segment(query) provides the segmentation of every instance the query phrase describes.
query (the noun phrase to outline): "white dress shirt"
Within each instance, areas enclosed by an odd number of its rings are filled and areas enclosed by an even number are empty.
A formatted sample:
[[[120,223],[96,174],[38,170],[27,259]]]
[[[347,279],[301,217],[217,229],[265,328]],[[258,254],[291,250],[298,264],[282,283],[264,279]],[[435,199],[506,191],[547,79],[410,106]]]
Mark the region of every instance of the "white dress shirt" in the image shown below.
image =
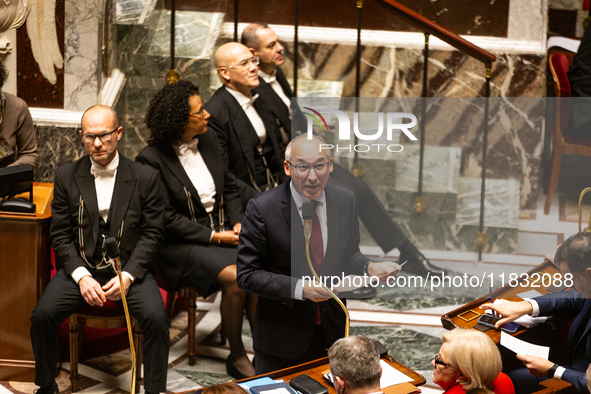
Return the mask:
[[[181,164],[198,193],[202,205],[208,213],[212,212],[215,204],[216,188],[213,178],[198,148],[198,139],[195,138],[187,144],[181,144],[176,151],[177,156]]]
[[[288,109],[291,118],[291,106],[290,99],[285,93],[276,78],[276,69],[273,70],[272,74],[268,74],[263,71],[259,68],[258,74],[265,82],[271,86],[273,90],[274,90],[284,103]]]
[[[204,161],[202,156],[198,149],[198,139],[195,138],[188,143],[180,145],[176,151],[177,156],[181,164],[199,195],[201,203],[208,213],[212,213],[215,203],[216,189],[214,181],[208,168]],[[213,229],[210,236],[210,243],[213,238],[215,232]]]
[[[97,163],[90,156],[91,166],[90,173],[94,176],[99,215],[106,223],[107,221],[112,199],[119,159],[117,150],[114,159],[108,164],[106,166],[102,166]],[[86,267],[79,267],[72,272],[71,276],[77,284],[83,276],[92,276]],[[134,278],[132,275],[122,270],[122,274],[126,275],[133,282]]]
[[[253,127],[261,142],[258,147],[259,151],[262,149],[262,145],[266,142],[267,135],[266,134],[266,130],[263,122],[253,105],[255,100],[260,96],[257,94],[254,96],[249,97],[225,85],[225,88],[238,102],[241,107],[244,111],[251,123]]]
[[[323,190],[320,196],[316,199],[320,204],[317,205],[315,212],[319,219],[323,241],[323,251],[326,255],[328,235],[327,219],[326,196],[324,190]],[[304,202],[309,202],[311,200],[303,196],[297,191],[293,185],[293,182],[290,181],[290,190],[299,214],[303,225],[304,221],[302,214],[302,206]],[[303,283],[302,279],[299,279],[294,290],[294,299],[303,300]]]

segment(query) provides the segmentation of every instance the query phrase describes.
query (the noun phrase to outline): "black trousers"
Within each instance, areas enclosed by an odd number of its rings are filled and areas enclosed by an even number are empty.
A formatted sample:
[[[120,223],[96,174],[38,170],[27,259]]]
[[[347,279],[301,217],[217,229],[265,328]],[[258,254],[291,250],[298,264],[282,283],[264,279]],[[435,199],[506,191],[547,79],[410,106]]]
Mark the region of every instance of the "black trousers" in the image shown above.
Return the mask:
[[[256,374],[258,375],[297,365],[327,356],[328,345],[322,325],[316,325],[312,339],[305,354],[300,358],[286,358],[273,356],[259,350],[255,346],[255,360],[254,358]]]
[[[368,185],[360,179],[344,168],[335,163],[328,182],[347,189],[353,191],[357,200],[359,207],[359,216],[372,237],[384,252],[387,253],[393,249],[400,246],[408,240],[397,224],[393,221],[381,202]]]
[[[64,269],[60,268],[43,293],[32,314],[30,333],[35,360],[35,384],[42,387],[49,385],[55,379],[58,354],[58,337],[57,328],[72,314],[84,306],[85,302],[75,281],[65,273]],[[137,278],[130,287],[126,297],[130,314],[138,320],[143,334],[144,385],[146,390],[152,393],[166,392],[169,347],[170,349],[169,322],[159,289],[151,273],[148,272],[143,279]],[[95,271],[90,270],[96,280],[103,286],[113,275],[113,270],[103,270],[95,276]]]

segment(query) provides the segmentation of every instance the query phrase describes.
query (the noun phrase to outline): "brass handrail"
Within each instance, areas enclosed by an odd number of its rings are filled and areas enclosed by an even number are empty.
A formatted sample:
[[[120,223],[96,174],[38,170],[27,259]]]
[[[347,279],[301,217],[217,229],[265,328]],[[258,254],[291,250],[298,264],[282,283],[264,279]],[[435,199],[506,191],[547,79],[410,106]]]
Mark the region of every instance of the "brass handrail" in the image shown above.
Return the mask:
[[[402,19],[421,30],[435,36],[462,52],[482,62],[487,66],[491,66],[492,62],[496,61],[496,56],[436,23],[403,5],[394,0],[380,0],[391,6],[398,14]]]

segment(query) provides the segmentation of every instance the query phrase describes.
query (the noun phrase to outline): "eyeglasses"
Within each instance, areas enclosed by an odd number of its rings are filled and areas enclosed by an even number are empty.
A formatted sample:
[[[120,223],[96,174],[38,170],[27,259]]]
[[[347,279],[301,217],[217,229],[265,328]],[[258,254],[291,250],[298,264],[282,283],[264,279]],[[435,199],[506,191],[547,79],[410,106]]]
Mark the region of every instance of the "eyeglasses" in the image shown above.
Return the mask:
[[[448,367],[450,366],[446,363],[442,361],[441,362],[440,356],[441,355],[437,354],[434,359],[435,364],[435,368],[438,364],[439,365],[446,367]]]
[[[257,66],[259,64],[260,60],[258,56],[253,56],[253,57],[243,60],[240,62],[234,65],[228,66],[225,67],[229,68],[233,68],[242,69],[250,66],[250,64]]]
[[[202,119],[204,116],[204,112],[205,108],[200,109],[202,110],[192,113],[190,113],[189,116],[194,116],[192,115],[200,116]]]
[[[95,134],[89,133],[81,134],[81,137],[84,143],[93,144],[98,137],[101,142],[108,142],[112,139],[112,134],[120,128],[118,127],[112,131]]]
[[[297,175],[302,176],[308,176],[312,168],[313,168],[316,174],[322,174],[326,173],[329,167],[330,162],[320,162],[313,164],[315,165],[303,164],[295,165],[288,161],[288,163],[296,169]]]

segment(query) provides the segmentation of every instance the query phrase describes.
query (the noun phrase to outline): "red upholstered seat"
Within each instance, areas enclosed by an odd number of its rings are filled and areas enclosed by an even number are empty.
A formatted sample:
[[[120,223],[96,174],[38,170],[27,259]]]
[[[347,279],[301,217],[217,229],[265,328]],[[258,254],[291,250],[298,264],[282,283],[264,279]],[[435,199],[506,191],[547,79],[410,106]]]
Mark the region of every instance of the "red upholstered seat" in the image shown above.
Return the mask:
[[[591,138],[587,137],[579,138],[563,134],[568,124],[570,112],[570,103],[571,89],[567,74],[569,67],[568,61],[565,55],[560,53],[550,55],[548,63],[554,87],[554,95],[558,98],[554,106],[554,120],[551,134],[553,147],[552,156],[551,168],[544,213],[548,214],[557,185],[560,172],[562,154],[570,154],[591,157]]]

